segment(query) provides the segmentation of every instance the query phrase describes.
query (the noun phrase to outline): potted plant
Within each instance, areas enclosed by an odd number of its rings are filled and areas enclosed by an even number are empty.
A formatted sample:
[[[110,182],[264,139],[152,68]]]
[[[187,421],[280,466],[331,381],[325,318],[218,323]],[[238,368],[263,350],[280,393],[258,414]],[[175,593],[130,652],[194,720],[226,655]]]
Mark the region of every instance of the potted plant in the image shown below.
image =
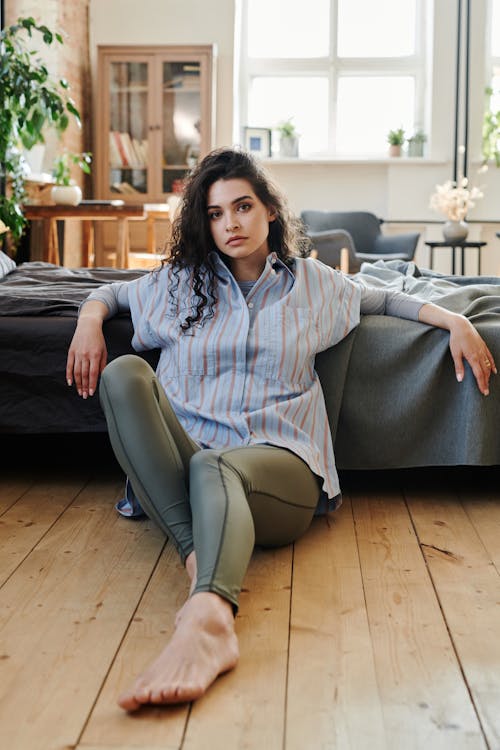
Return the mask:
[[[413,135],[407,140],[408,146],[408,157],[423,157],[424,153],[424,145],[427,140],[427,137],[422,129],[417,129]]]
[[[404,129],[401,127],[397,129],[390,130],[387,136],[387,140],[389,144],[389,156],[394,156],[396,157],[401,156],[401,152],[402,146],[405,141],[405,134]]]
[[[71,173],[71,165],[78,166],[85,174],[90,174],[91,155],[89,152],[75,153],[65,151],[55,157],[52,174],[55,184],[51,191],[51,197],[54,203],[64,205],[78,205],[82,199],[82,194],[81,189],[72,178]]]
[[[484,197],[481,187],[475,186],[470,186],[468,179],[461,176],[458,181],[449,180],[442,184],[436,185],[435,192],[431,194],[429,205],[431,209],[443,215],[446,219],[443,229],[443,235],[446,242],[457,242],[464,241],[468,234],[468,226],[465,220],[469,210],[475,206],[476,201]]]
[[[277,129],[280,137],[279,146],[279,155],[282,157],[298,157],[298,139],[299,135],[296,130],[296,126],[292,122],[293,117],[288,119],[278,124]]]
[[[73,117],[80,126],[79,113],[69,95],[69,85],[65,79],[54,80],[50,74],[45,63],[28,45],[35,32],[41,35],[44,44],[49,46],[55,43],[63,44],[63,36],[50,30],[47,26],[37,24],[32,17],[18,19],[17,23],[0,30],[0,69],[2,73],[2,106],[0,110],[0,175],[2,186],[0,193],[0,219],[9,227],[13,243],[19,240],[27,224],[22,212],[22,203],[25,198],[25,180],[27,172],[23,149],[30,150],[35,144],[44,143],[43,129],[47,126],[54,127],[62,134]]]

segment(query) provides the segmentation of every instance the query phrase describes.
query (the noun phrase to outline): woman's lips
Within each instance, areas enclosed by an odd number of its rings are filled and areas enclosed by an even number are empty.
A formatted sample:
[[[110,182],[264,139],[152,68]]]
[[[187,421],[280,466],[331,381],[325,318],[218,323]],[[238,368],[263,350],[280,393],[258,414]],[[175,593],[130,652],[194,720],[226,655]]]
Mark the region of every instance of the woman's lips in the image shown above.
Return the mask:
[[[234,236],[236,237],[231,237],[226,243],[226,245],[234,246],[238,246],[246,240],[246,237],[242,236]]]

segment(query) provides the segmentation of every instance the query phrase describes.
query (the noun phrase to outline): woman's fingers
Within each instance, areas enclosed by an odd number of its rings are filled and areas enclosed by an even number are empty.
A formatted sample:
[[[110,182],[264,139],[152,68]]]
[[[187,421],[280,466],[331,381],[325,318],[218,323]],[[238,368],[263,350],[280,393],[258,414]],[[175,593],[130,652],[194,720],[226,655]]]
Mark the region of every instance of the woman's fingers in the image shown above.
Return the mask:
[[[487,346],[485,344],[486,353],[486,357],[488,360],[491,367],[491,371],[495,374],[497,374],[497,369],[495,361],[493,356],[491,352]]]
[[[492,372],[497,372],[495,363],[486,346],[480,351],[464,355],[471,368],[477,383],[479,389],[483,395],[489,395],[489,383]],[[462,380],[458,375],[458,368],[457,370],[457,379]]]
[[[91,319],[83,319],[78,324],[68,352],[66,371],[66,378],[68,385],[74,384],[79,395],[85,399],[94,394],[96,389],[99,376],[107,362],[107,349],[101,326]]]
[[[68,353],[66,368],[66,381],[69,387],[73,382],[74,365],[75,359],[74,354],[71,349]]]
[[[80,356],[70,353],[67,366],[66,377],[68,385],[72,385],[73,381],[79,395],[86,399],[89,396],[94,395],[96,389],[99,376],[107,362],[107,352],[105,351],[93,356],[88,356],[84,355]]]

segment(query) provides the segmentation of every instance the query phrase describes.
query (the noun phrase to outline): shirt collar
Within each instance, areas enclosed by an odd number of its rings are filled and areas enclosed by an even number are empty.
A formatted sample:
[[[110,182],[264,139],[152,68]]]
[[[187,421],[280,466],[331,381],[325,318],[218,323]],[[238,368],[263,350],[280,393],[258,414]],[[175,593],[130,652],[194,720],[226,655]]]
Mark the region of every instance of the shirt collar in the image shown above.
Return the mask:
[[[295,275],[292,269],[288,266],[280,259],[275,251],[273,251],[267,256],[265,269],[271,269],[275,272],[282,270],[285,270],[295,281]],[[222,278],[227,279],[230,273],[230,270],[217,251],[211,251],[209,257],[213,264],[216,275]]]

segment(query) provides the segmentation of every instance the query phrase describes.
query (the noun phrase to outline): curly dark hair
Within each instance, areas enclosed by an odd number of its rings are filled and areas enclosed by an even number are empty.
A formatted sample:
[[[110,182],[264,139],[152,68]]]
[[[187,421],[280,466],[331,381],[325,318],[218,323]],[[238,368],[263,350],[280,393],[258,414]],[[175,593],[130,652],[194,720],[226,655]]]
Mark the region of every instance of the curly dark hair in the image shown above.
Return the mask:
[[[290,212],[285,198],[263,167],[250,153],[238,148],[221,148],[213,151],[203,158],[187,177],[179,214],[173,223],[171,236],[167,249],[167,257],[164,262],[170,264],[176,277],[182,268],[190,268],[192,273],[193,291],[196,297],[194,311],[180,324],[183,330],[213,315],[214,306],[217,301],[214,268],[209,254],[214,251],[219,252],[212,238],[207,209],[208,192],[213,183],[219,180],[244,179],[250,183],[256,195],[266,207],[272,209],[276,216],[269,226],[268,244],[271,252],[275,252],[286,265],[291,266],[296,255],[305,254],[308,243],[302,222]],[[174,285],[171,293],[175,292],[178,285]]]

